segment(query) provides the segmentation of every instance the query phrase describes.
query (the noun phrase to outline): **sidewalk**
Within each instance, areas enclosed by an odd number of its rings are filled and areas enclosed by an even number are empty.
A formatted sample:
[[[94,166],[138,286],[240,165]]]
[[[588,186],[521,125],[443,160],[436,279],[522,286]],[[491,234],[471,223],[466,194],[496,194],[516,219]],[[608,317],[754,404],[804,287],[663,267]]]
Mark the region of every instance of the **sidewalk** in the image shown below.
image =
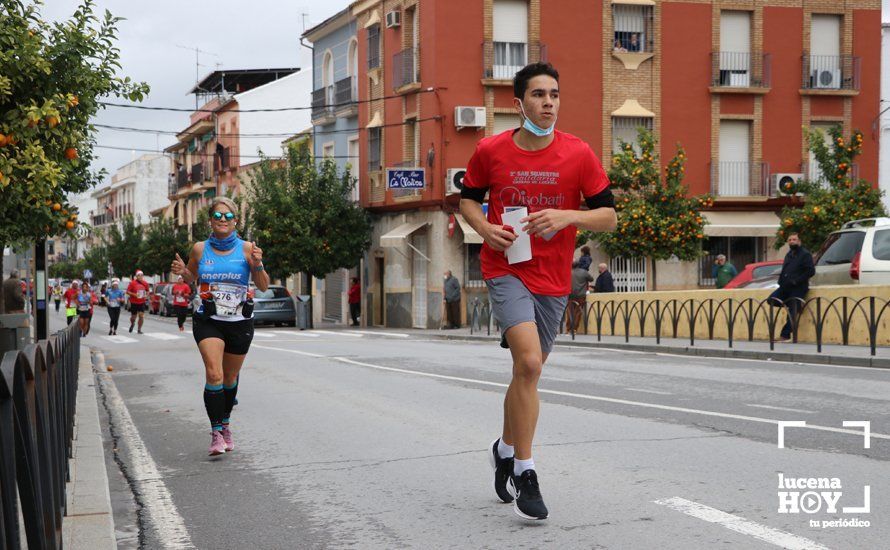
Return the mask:
[[[631,336],[628,343],[623,336],[604,336],[598,341],[596,335],[577,335],[573,341],[569,334],[560,334],[556,341],[556,346],[577,346],[702,356],[719,358],[723,357],[778,361],[886,368],[890,368],[890,347],[878,347],[875,356],[871,357],[869,348],[861,346],[823,345],[821,353],[817,352],[816,344],[809,343],[775,343],[773,352],[769,347],[769,342],[757,341],[735,341],[730,349],[726,340],[696,340],[693,346],[688,339],[662,338],[659,345],[654,337],[639,337]],[[485,329],[471,335],[469,328],[450,330],[399,329],[410,334],[447,339],[476,340],[500,340],[500,335],[493,329],[490,337]]]
[[[69,549],[100,550],[116,548],[116,543],[102,438],[95,384],[89,347],[81,346],[73,446],[73,456],[70,460],[70,481],[66,484],[67,504],[67,513],[63,520],[63,546]]]

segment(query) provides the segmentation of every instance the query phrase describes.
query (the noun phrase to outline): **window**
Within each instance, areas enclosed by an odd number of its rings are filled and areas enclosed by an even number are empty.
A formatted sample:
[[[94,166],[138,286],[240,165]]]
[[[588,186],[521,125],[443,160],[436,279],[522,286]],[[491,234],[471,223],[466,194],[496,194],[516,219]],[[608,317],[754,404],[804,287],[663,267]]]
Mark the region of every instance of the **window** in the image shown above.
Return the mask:
[[[766,246],[765,237],[721,237],[715,236],[706,238],[702,243],[704,254],[700,260],[699,285],[704,286],[712,286],[716,283],[712,275],[717,255],[724,254],[727,258],[727,262],[732,264],[740,273],[747,264],[762,261],[765,254]],[[782,266],[778,264],[777,269],[781,271]]]
[[[380,67],[380,29],[379,24],[374,24],[368,30],[368,70]]]
[[[353,188],[351,197],[353,201],[358,202],[359,200],[360,193],[358,165],[359,159],[359,140],[358,135],[349,139],[348,144],[348,154],[349,156],[348,163],[350,171],[350,176],[355,180],[355,184]]]
[[[627,143],[632,145],[635,151],[639,154],[638,131],[641,128],[652,131],[653,127],[653,119],[648,117],[612,117],[612,150],[616,155],[621,149],[621,142]]]
[[[809,162],[807,168],[807,172],[806,176],[810,181],[821,184],[823,186],[828,187],[828,181],[815,157],[813,152],[809,149],[808,156]],[[829,133],[830,129],[837,125],[837,123],[831,122],[813,122],[810,126],[810,130],[820,130],[823,134],[824,142],[831,152],[834,148],[834,144]]]
[[[464,278],[464,286],[467,288],[482,288],[486,285],[482,274],[480,257],[482,246],[481,244],[467,244],[466,248]]]
[[[353,39],[349,42],[348,59],[348,75],[354,77],[358,75],[358,62],[357,45],[357,41]]]
[[[523,67],[527,64],[528,54],[528,5],[526,0],[495,0],[493,7],[493,79],[511,79]]]
[[[811,33],[808,74],[804,76],[809,77],[811,88],[820,88],[837,89],[841,88],[841,72],[842,66],[841,49],[841,17],[836,15],[813,14],[811,21]]]
[[[719,86],[750,87],[751,49],[751,13],[744,11],[721,11],[719,66]]]
[[[872,248],[872,255],[877,260],[881,260],[890,261],[890,230],[881,230],[875,232]]]
[[[495,113],[493,119],[493,130],[492,128],[493,135],[516,129],[520,126],[520,120],[518,115],[514,113]]]
[[[368,131],[368,145],[369,149],[368,158],[368,170],[373,172],[381,170],[381,137],[382,132],[380,128],[370,128]]]
[[[776,264],[774,265],[770,265],[757,267],[753,269],[752,274],[752,278],[755,279],[761,278],[769,276],[777,276],[781,273],[782,265],[780,264]]]
[[[326,159],[333,158],[335,153],[335,142],[328,142],[323,145],[323,157]]]
[[[861,250],[865,235],[862,231],[836,233],[830,236],[825,242],[819,252],[818,256],[819,258],[816,265],[821,266],[851,263],[854,256]]]
[[[613,4],[613,19],[614,31],[613,52],[644,52],[649,53],[654,51],[654,39],[653,34],[654,26],[652,6]]]
[[[719,143],[719,152],[717,191],[718,196],[751,196],[751,192],[750,131],[750,121],[722,120],[720,124]]]

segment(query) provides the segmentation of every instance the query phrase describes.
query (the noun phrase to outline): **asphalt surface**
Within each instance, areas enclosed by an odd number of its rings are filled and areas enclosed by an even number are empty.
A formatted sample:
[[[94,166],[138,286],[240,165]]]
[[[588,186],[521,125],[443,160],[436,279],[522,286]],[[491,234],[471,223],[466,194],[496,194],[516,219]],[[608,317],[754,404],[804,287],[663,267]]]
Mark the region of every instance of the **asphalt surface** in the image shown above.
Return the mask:
[[[108,410],[109,468],[121,546],[151,548],[809,548],[887,549],[890,538],[890,373],[880,369],[705,358],[559,346],[548,359],[540,385],[542,405],[534,451],[542,492],[552,514],[548,521],[529,523],[495,499],[485,446],[499,434],[504,387],[509,381],[509,353],[490,342],[468,342],[406,337],[398,331],[258,329],[242,375],[233,422],[236,450],[219,458],[208,458],[209,427],[202,401],[203,368],[190,332],[179,333],[174,321],[148,316],[144,335],[128,334],[125,316],[117,339],[108,339],[105,310],[97,309],[93,332],[84,340],[113,371],[99,374],[100,404]],[[839,492],[836,513],[826,513],[827,503],[804,496],[803,507],[818,512],[779,513],[779,486],[779,474],[793,478],[836,478],[842,488],[813,490]],[[785,429],[785,448],[778,448],[778,421],[802,421],[808,426]],[[865,449],[861,426],[843,426],[843,421],[870,421],[870,448]],[[837,519],[870,526],[817,526],[812,523]],[[843,507],[862,507],[869,485],[870,512],[843,511]]]

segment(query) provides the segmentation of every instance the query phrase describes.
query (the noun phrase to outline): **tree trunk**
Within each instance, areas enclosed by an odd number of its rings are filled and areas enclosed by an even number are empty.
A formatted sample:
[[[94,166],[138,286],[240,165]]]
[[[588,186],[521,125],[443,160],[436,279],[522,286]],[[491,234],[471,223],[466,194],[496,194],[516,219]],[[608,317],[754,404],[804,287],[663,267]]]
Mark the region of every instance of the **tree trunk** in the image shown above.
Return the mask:
[[[652,285],[651,289],[654,291],[657,291],[657,276],[656,259],[651,257],[652,273]]]

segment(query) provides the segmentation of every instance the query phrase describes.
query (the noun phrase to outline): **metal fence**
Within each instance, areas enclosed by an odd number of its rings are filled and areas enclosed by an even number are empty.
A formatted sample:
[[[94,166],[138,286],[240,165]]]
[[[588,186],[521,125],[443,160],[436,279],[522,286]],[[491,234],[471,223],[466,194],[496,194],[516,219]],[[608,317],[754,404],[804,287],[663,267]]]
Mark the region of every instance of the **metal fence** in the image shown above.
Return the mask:
[[[0,364],[0,547],[17,548],[23,547],[19,519],[21,513],[28,548],[41,549],[62,548],[62,521],[66,508],[66,483],[69,477],[68,460],[71,456],[79,359],[80,335],[79,326],[75,323],[46,340],[29,346],[23,350],[6,352]]]
[[[852,90],[860,90],[861,61],[858,56],[844,55],[811,55],[805,52],[802,58],[802,89]]]
[[[740,197],[751,196],[768,196],[769,190],[769,164],[765,162],[747,161],[720,161],[714,160],[711,164],[711,193],[717,197],[736,196]]]
[[[758,52],[736,52],[716,51],[711,53],[712,65],[712,86],[720,87],[759,88],[769,88],[771,84],[771,55]]]
[[[815,331],[817,352],[822,353],[825,326],[832,322],[840,326],[842,345],[850,345],[851,328],[855,322],[865,323],[868,333],[870,355],[875,356],[878,343],[878,329],[885,316],[890,317],[890,300],[874,296],[856,299],[844,296],[830,299],[821,297],[806,299],[794,298],[788,301],[750,298],[740,299],[725,298],[653,300],[632,300],[626,299],[586,302],[582,310],[567,307],[561,322],[561,331],[569,334],[575,340],[576,330],[583,328],[582,334],[588,334],[594,329],[598,342],[607,330],[607,336],[624,336],[626,342],[630,342],[631,332],[637,332],[636,337],[654,337],[659,345],[663,337],[678,339],[682,328],[688,331],[689,345],[695,345],[697,325],[704,323],[708,333],[707,340],[715,340],[715,330],[720,322],[726,331],[726,341],[730,349],[737,340],[755,341],[755,332],[758,322],[765,322],[768,330],[770,350],[774,350],[777,332],[785,321],[785,310],[796,304],[799,313],[792,317],[792,342],[798,343],[798,331],[802,317],[812,321]],[[491,303],[477,299],[473,303],[470,327],[471,334],[486,329],[489,336],[493,327],[498,330],[496,321],[491,313]],[[577,311],[583,316],[579,321],[575,316]],[[624,334],[615,332],[618,326]]]

